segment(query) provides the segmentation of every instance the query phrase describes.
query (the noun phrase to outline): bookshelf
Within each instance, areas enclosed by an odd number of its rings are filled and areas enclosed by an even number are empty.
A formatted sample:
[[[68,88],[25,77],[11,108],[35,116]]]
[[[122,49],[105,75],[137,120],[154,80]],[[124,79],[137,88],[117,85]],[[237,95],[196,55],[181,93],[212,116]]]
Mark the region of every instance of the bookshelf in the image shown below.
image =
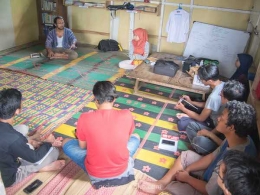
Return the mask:
[[[67,9],[63,4],[63,0],[37,0],[38,21],[39,29],[39,40],[44,41],[46,40],[46,35],[47,35],[49,31],[53,29],[53,21],[56,16],[61,16],[63,17],[65,22],[65,26],[68,27],[67,18]]]

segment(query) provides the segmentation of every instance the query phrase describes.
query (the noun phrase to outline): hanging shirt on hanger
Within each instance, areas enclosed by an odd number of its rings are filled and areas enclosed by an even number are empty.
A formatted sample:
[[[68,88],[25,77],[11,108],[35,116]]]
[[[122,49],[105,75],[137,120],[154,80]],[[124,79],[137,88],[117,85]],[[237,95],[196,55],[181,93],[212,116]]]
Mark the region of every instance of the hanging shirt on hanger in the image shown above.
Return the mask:
[[[188,34],[189,30],[189,13],[181,9],[177,9],[177,10],[171,12],[166,26],[166,32],[168,33],[167,42],[171,42],[182,43],[187,41]]]

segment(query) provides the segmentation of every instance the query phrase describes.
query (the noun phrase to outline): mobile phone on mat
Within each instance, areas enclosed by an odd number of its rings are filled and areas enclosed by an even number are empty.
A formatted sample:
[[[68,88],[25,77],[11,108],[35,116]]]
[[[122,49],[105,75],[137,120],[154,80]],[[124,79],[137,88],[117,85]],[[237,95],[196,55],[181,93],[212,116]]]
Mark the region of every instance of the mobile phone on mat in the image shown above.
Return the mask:
[[[28,194],[32,192],[40,186],[43,182],[38,179],[37,179],[34,181],[29,185],[25,188],[24,187],[23,191]]]

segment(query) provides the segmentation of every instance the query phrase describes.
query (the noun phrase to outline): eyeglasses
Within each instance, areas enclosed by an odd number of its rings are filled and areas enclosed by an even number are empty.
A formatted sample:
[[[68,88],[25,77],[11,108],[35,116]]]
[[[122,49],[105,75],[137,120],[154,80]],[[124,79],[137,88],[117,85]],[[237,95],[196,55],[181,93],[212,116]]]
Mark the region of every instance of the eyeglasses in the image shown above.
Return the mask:
[[[223,181],[223,179],[220,175],[219,173],[220,169],[220,165],[221,164],[217,165],[213,172],[215,172],[222,181]]]

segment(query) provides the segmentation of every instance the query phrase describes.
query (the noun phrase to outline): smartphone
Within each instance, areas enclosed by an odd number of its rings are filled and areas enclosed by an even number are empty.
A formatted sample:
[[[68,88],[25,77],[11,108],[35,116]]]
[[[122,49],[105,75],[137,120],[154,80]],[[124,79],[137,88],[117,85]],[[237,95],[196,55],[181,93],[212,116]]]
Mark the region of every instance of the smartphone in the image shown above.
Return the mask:
[[[175,144],[175,142],[173,141],[166,140],[162,140],[162,143],[174,146]]]
[[[27,194],[28,194],[32,192],[40,186],[43,182],[38,179],[37,179],[34,181],[29,185],[25,188],[22,190]]]

